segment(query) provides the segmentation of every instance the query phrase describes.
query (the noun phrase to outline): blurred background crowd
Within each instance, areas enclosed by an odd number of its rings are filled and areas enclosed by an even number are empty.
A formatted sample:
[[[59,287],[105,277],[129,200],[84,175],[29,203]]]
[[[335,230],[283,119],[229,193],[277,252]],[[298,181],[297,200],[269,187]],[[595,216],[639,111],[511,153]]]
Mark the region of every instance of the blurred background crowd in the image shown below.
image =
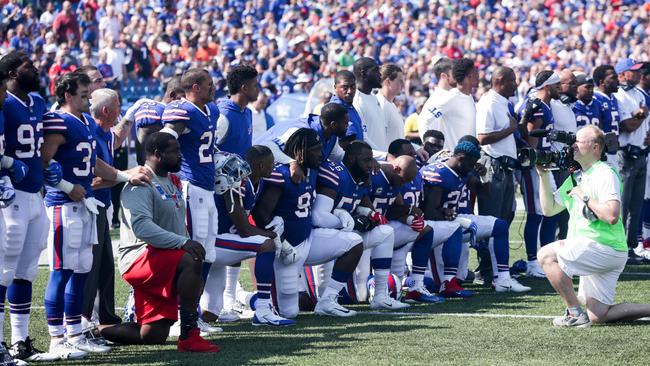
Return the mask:
[[[41,93],[50,100],[54,84],[64,74],[84,65],[96,65],[110,86],[123,96],[123,108],[144,95],[153,97],[162,94],[162,85],[172,77],[191,67],[207,67],[217,84],[216,98],[226,95],[225,76],[232,65],[244,63],[257,67],[264,96],[260,101],[262,109],[283,95],[307,93],[317,81],[331,77],[337,69],[350,68],[357,57],[366,56],[400,65],[405,72],[405,89],[395,102],[405,117],[417,111],[437,82],[433,72],[434,60],[443,56],[453,59],[472,57],[481,71],[477,100],[486,89],[491,71],[498,65],[511,66],[520,80],[519,94],[524,94],[539,70],[568,68],[588,72],[597,64],[613,64],[619,58],[649,59],[650,41],[649,4],[642,0],[544,0],[523,1],[511,0],[428,1],[424,0],[379,0],[373,1],[321,0],[92,0],[47,2],[43,0],[1,0],[0,56],[12,49],[19,49],[31,54],[41,72]]]

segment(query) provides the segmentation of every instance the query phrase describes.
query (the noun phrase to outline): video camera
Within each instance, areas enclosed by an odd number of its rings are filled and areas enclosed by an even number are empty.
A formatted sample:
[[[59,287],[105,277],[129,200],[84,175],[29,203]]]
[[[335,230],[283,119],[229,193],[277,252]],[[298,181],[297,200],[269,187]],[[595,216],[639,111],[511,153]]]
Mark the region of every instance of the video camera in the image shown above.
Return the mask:
[[[533,148],[527,147],[519,149],[517,158],[523,168],[529,168],[538,165],[543,165],[550,166],[549,170],[562,169],[569,169],[574,170],[580,166],[573,158],[573,150],[572,146],[576,140],[576,135],[570,132],[555,130],[538,129],[530,132],[530,136],[541,138],[545,137],[549,142],[558,142],[567,145],[558,151],[553,151],[537,150]],[[616,134],[611,131],[605,134],[605,148],[601,156],[602,162],[607,160],[606,153],[615,153],[618,148],[618,140]]]

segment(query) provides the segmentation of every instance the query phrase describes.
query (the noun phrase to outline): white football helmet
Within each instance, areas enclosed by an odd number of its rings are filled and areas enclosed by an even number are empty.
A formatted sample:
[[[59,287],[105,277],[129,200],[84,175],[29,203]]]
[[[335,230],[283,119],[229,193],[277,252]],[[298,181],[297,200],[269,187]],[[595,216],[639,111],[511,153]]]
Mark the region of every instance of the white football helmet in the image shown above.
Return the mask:
[[[243,180],[251,174],[251,169],[248,163],[238,155],[220,151],[214,154],[215,170],[215,194],[222,195],[232,189],[239,189]]]

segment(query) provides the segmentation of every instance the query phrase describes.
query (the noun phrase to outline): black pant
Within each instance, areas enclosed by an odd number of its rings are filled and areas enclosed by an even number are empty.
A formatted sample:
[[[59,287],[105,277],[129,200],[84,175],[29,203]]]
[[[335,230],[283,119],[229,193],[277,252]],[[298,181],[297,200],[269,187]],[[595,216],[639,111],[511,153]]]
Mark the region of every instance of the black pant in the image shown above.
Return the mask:
[[[110,236],[110,226],[108,221],[106,208],[98,207],[99,215],[97,215],[97,226],[98,244],[93,246],[93,261],[91,270],[88,274],[84,290],[83,309],[82,314],[89,320],[92,314],[97,293],[99,297],[99,308],[98,312],[100,324],[115,324],[120,323],[120,319],[115,313],[115,299],[114,294],[115,268],[112,244]]]
[[[125,184],[121,183],[114,186],[111,190],[112,202],[114,209],[112,218],[108,218],[110,223],[119,225],[120,221],[119,211],[120,205],[120,200],[121,192]],[[124,170],[128,168],[128,149],[125,147],[121,147],[115,151],[113,165],[116,169],[120,170]]]

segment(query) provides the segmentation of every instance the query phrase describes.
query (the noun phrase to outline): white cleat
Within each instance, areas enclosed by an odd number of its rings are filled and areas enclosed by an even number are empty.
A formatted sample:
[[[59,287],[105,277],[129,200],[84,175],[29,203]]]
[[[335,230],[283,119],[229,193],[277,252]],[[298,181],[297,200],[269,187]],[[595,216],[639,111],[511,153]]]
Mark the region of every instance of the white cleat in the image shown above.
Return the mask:
[[[395,310],[402,309],[410,307],[410,304],[400,302],[385,294],[381,295],[376,295],[370,302],[370,308],[376,310],[380,309]]]
[[[246,305],[238,300],[233,304],[232,311],[239,315],[239,319],[252,319],[255,314],[256,313],[252,310]]]
[[[545,273],[539,264],[537,260],[533,261],[528,261],[527,264],[526,274],[528,277],[541,278],[546,278],[546,274]]]
[[[347,309],[339,304],[338,304],[336,296],[330,296],[326,297],[321,297],[318,301],[315,307],[314,313],[319,315],[341,317],[351,317],[357,315],[356,311]]]
[[[493,281],[492,285],[496,292],[518,292],[516,293],[526,292],[531,290],[531,288],[523,285],[513,278],[509,278],[505,279],[498,278]]]
[[[209,334],[214,333],[223,332],[223,328],[215,326],[213,326],[199,318],[197,321],[197,326],[202,334],[204,333]]]
[[[94,343],[84,336],[82,338],[79,342],[74,343],[70,342],[74,347],[82,351],[89,353],[106,353],[111,351],[111,348],[107,346]]]
[[[76,360],[85,358],[89,353],[79,349],[63,338],[59,343],[55,344],[51,344],[48,353],[58,356],[62,360]]]
[[[252,325],[255,326],[271,325],[272,326],[292,326],[297,323],[293,320],[282,317],[276,312],[272,305],[267,306],[269,307],[264,308],[260,308],[255,311],[255,314],[252,320]]]
[[[644,245],[644,243],[639,243],[637,247],[634,250],[635,254],[645,259],[646,260],[650,260],[650,247]]]
[[[170,328],[169,333],[169,337],[174,337],[176,338],[180,336],[180,320],[177,320]],[[207,332],[202,329],[199,328],[201,337],[207,337],[210,333]],[[198,319],[197,321],[197,327],[198,325]]]
[[[236,322],[240,320],[240,318],[239,314],[235,311],[231,309],[225,310],[227,309],[222,309],[218,316],[217,322],[223,323],[227,323]]]

